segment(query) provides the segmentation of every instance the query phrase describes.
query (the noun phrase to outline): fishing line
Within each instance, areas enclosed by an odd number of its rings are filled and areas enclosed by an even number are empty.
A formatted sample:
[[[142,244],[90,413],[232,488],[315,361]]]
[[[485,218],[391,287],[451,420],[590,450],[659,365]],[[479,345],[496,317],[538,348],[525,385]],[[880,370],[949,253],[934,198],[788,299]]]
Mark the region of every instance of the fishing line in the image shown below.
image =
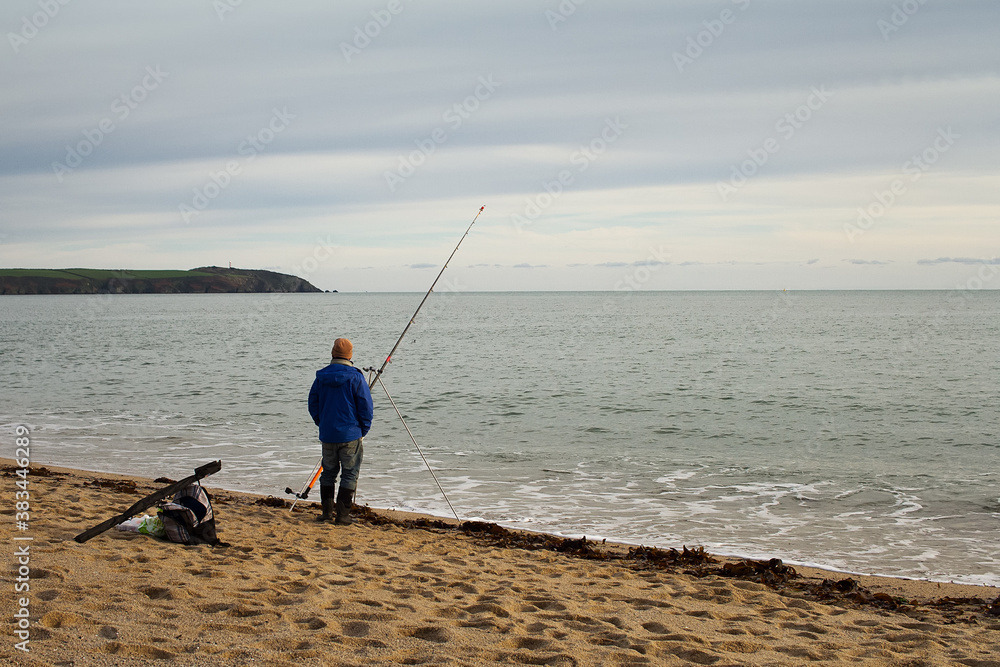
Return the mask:
[[[369,390],[373,387],[375,382],[378,380],[387,366],[391,361],[392,356],[400,345],[408,330],[415,320],[419,312],[428,298],[453,257],[476,221],[483,211],[486,206],[482,206],[442,267],[439,273],[423,298],[393,347],[369,384]]]
[[[423,453],[395,403],[382,379],[376,375],[376,380],[382,387],[385,393],[417,451],[434,480],[441,493],[454,515],[460,525],[462,521],[443,488],[429,463]]]

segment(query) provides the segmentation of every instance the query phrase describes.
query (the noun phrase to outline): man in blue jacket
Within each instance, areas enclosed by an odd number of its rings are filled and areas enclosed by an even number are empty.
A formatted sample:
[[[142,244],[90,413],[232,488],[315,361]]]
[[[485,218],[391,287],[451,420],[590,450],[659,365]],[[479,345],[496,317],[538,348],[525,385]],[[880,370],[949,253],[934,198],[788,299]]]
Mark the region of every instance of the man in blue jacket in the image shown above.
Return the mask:
[[[314,421],[319,427],[319,438],[322,444],[322,461],[323,471],[320,478],[322,514],[317,521],[330,521],[336,509],[335,525],[348,525],[352,523],[350,512],[353,504],[363,453],[362,439],[369,431],[373,416],[373,407],[369,388],[362,371],[352,365],[353,345],[347,338],[337,338],[333,344],[331,365],[317,371],[308,397],[308,409]],[[339,492],[334,500],[335,483],[339,471],[340,475]]]

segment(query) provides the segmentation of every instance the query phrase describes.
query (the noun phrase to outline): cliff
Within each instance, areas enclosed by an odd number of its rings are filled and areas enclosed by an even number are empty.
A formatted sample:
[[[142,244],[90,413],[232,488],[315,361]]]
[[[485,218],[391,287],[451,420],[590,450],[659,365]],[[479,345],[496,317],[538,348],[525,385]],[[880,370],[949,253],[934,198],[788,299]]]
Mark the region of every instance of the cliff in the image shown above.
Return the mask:
[[[263,270],[222,268],[210,266],[187,270],[157,270],[49,269],[0,269],[0,295],[33,294],[91,294],[102,293],[125,294],[150,293],[253,293],[276,292],[323,292],[305,280],[296,276]]]

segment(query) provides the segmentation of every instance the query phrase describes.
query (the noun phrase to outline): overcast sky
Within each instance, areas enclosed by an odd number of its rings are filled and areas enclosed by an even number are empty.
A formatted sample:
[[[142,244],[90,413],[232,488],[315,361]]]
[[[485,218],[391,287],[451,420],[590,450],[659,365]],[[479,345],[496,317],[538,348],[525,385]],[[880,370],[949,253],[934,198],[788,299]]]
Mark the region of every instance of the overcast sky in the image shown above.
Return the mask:
[[[158,1],[4,0],[0,13],[5,42],[0,48],[0,267],[190,268],[213,264],[294,272],[331,291],[424,290],[480,208],[487,206],[449,268],[447,289],[787,289],[1000,287],[1000,32],[1000,4],[994,0],[720,0],[362,1],[162,0]]]

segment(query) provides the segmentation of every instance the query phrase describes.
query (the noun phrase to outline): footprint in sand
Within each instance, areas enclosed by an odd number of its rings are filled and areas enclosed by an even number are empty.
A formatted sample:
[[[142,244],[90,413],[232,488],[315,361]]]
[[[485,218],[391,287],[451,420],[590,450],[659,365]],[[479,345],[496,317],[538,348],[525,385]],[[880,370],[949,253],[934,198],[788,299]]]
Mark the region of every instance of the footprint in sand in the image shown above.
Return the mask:
[[[301,596],[280,594],[269,598],[272,605],[287,606],[295,605],[301,602]]]
[[[368,623],[360,621],[349,621],[341,624],[341,631],[345,636],[358,638],[368,636],[370,632],[370,626]]]
[[[175,658],[176,654],[148,645],[138,645],[134,646],[122,644],[116,641],[111,641],[102,647],[103,652],[113,655],[127,657],[150,658],[167,660]]]
[[[550,640],[538,638],[526,637],[518,637],[513,640],[513,647],[517,649],[524,649],[534,651],[542,650],[552,644]]]
[[[51,567],[53,568],[32,568],[31,575],[32,580],[45,579],[56,579],[63,582],[66,578],[63,572],[69,572],[63,568]]]
[[[564,611],[567,609],[566,605],[549,598],[543,598],[535,596],[529,596],[524,599],[539,609],[549,612],[555,612]]]
[[[209,568],[195,567],[190,568],[186,568],[184,571],[194,576],[210,578],[216,575],[216,570]]]
[[[649,631],[659,635],[656,639],[659,641],[679,642],[688,645],[692,644],[709,645],[709,642],[705,639],[696,635],[676,632],[656,622],[643,624],[643,627]]]
[[[815,609],[816,605],[804,600],[798,599],[792,599],[786,603],[786,607],[794,609],[811,610]]]
[[[711,665],[721,660],[721,656],[709,653],[696,649],[681,649],[672,652],[672,654],[684,660],[697,664]]]
[[[760,610],[760,615],[764,617],[772,617],[782,619],[794,620],[799,618],[799,615],[791,612],[784,608],[771,608],[765,607]]]
[[[300,595],[310,588],[311,584],[298,582],[279,586],[286,593],[294,595]]]
[[[914,644],[919,644],[922,649],[934,645],[941,645],[941,642],[922,633],[910,633],[898,633],[885,635],[884,640],[895,644],[899,643]]]
[[[345,618],[349,618],[353,619],[378,623],[392,623],[397,622],[401,619],[398,615],[389,613],[376,613],[354,612],[342,612],[340,615]]]
[[[213,631],[232,632],[248,635],[254,635],[259,634],[259,630],[249,625],[245,625],[221,623],[216,623],[215,622],[202,624],[198,629],[199,632],[209,632]]]
[[[613,646],[634,651],[640,654],[646,654],[646,642],[635,642],[629,638],[627,634],[614,632],[603,631],[592,635],[585,638],[585,641],[596,646]]]
[[[633,607],[638,611],[645,611],[657,608],[672,608],[674,605],[670,603],[658,600],[642,598],[633,598],[622,600],[627,604]]]
[[[413,567],[412,570],[418,572],[432,574],[444,574],[445,570],[441,568],[426,564],[423,564],[418,566]]]
[[[77,626],[88,623],[86,619],[76,614],[57,611],[53,611],[45,614],[39,621],[39,625],[51,629]]]
[[[935,625],[927,623],[903,623],[899,625],[903,628],[922,632],[937,633],[941,632],[941,628]]]
[[[830,651],[799,647],[784,647],[780,646],[773,649],[777,652],[796,658],[809,661],[818,661],[831,660],[836,658],[837,654]]]
[[[765,645],[758,643],[743,640],[745,641],[729,641],[717,642],[713,644],[713,648],[732,653],[737,653],[748,654],[758,652],[767,648]]]
[[[445,628],[434,626],[426,626],[418,628],[406,630],[401,633],[404,635],[431,642],[438,643],[447,643],[452,640],[451,635]]]
[[[172,589],[160,587],[143,587],[138,590],[152,600],[167,600],[174,599],[171,590]]]
[[[499,605],[491,603],[481,603],[462,608],[468,613],[475,615],[477,614],[488,613],[501,618],[508,618],[511,614],[505,609]]]
[[[803,624],[797,623],[782,623],[778,626],[784,629],[794,630],[798,630],[802,632],[818,635],[826,634],[829,632],[826,628],[810,623]]]
[[[482,621],[462,622],[458,624],[461,627],[474,627],[481,630],[485,630],[491,632],[501,635],[506,635],[515,631],[516,627],[514,623],[508,622],[505,623],[498,620],[488,619],[482,619]]]
[[[225,615],[228,616],[238,618],[248,618],[258,616],[264,613],[262,610],[252,608],[237,604],[238,605],[233,606],[225,611]]]
[[[464,593],[471,594],[476,594],[479,592],[476,587],[464,582],[453,582],[448,584],[448,588],[455,588]]]
[[[319,630],[327,627],[327,623],[319,617],[312,616],[297,621],[295,622],[306,627],[311,630]]]
[[[462,610],[450,605],[435,608],[434,615],[440,618],[451,619],[455,619],[468,618],[469,614]]]

